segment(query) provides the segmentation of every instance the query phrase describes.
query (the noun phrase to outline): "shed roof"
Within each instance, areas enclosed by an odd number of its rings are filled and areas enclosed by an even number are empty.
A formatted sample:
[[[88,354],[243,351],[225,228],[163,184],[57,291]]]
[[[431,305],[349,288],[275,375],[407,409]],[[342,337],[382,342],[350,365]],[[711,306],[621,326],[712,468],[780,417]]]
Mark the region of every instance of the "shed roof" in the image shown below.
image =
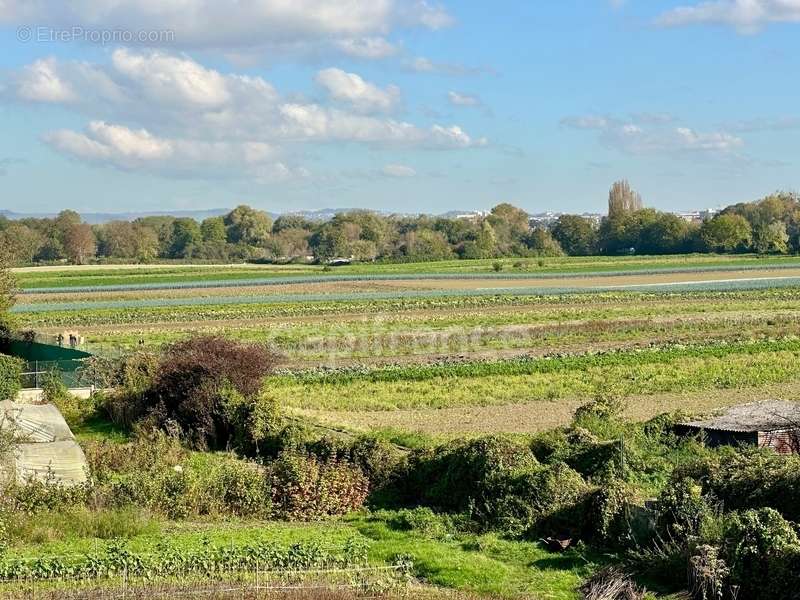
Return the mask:
[[[796,428],[800,428],[800,402],[771,400],[751,403],[732,407],[707,419],[680,423],[684,426],[698,429],[737,432],[749,432],[772,431]]]

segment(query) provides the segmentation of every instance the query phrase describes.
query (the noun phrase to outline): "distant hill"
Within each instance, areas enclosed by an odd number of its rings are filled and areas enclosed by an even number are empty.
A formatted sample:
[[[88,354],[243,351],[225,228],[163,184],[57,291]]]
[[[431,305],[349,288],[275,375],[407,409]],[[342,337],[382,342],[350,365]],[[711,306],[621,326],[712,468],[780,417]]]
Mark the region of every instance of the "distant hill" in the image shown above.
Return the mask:
[[[151,216],[172,216],[180,218],[193,218],[197,220],[202,220],[209,217],[220,216],[228,213],[232,209],[222,208],[217,209],[199,210],[173,210],[146,212],[102,213],[80,213],[84,221],[91,224],[100,224],[112,221],[119,220],[131,221],[139,218]],[[57,213],[20,213],[4,210],[0,210],[0,215],[12,220],[16,220],[28,218],[53,218]]]
[[[138,218],[153,216],[171,216],[179,218],[192,218],[199,221],[210,217],[221,216],[230,212],[231,208],[217,208],[204,210],[171,210],[147,212],[97,213],[81,213],[83,220],[91,224],[100,224],[119,220],[132,221]],[[283,214],[288,214],[300,216],[312,221],[326,221],[332,219],[335,215],[361,209],[349,208],[323,208],[325,209],[290,211],[283,213],[266,212],[274,219]],[[5,210],[0,210],[0,216],[13,220],[29,218],[53,218],[57,213],[21,213]],[[372,211],[381,214],[398,214],[382,211]]]

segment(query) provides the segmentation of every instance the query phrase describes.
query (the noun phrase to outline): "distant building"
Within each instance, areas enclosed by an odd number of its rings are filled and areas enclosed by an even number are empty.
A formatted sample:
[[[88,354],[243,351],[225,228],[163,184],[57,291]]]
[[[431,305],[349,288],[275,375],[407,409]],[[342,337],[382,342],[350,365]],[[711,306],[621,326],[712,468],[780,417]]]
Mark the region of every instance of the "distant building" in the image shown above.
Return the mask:
[[[449,218],[457,219],[459,220],[478,221],[483,218],[484,218],[491,213],[488,211],[469,211],[471,212],[457,213],[459,212],[452,213],[448,213]]]
[[[718,209],[708,209],[685,212],[680,212],[672,213],[690,223],[702,223],[714,217],[719,211]]]
[[[746,445],[771,448],[779,453],[800,453],[800,403],[784,401],[763,401],[731,407],[713,417],[703,420],[685,422],[678,425],[676,429],[679,434],[690,435],[702,432],[709,446],[732,445]]]

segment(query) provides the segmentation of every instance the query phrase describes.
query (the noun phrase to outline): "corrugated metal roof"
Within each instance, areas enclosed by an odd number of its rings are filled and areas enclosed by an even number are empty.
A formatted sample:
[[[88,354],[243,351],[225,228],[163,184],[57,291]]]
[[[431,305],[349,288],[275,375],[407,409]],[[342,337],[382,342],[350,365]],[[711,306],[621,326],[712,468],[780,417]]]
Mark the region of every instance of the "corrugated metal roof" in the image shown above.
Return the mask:
[[[800,402],[770,400],[735,406],[707,419],[680,423],[684,426],[699,429],[738,432],[748,432],[773,431],[796,428],[800,428]]]

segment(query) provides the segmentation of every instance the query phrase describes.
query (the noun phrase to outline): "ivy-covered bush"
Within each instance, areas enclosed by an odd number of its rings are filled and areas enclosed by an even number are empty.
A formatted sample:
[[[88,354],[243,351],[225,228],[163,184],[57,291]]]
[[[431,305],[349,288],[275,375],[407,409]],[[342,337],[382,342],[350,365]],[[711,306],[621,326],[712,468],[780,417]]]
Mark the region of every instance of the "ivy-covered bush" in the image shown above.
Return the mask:
[[[342,515],[362,507],[369,491],[369,481],[360,469],[348,463],[333,459],[324,461],[314,456],[297,453],[284,453],[269,465],[268,479],[270,488],[274,515],[280,518],[291,520],[317,520],[332,516]]]
[[[325,437],[302,445],[308,452],[324,460],[334,459],[348,461],[360,468],[369,481],[373,490],[381,488],[397,475],[398,470],[403,458],[402,452],[388,442],[368,435],[363,435],[356,438],[342,437],[337,438]]]
[[[657,512],[656,529],[661,539],[669,539],[684,544],[692,537],[697,536],[705,525],[713,518],[714,514],[712,507],[704,496],[702,486],[690,479],[685,478],[674,481],[663,490],[657,501]]]
[[[556,534],[581,535],[584,530],[591,488],[582,476],[563,462],[541,465],[527,445],[500,437],[486,437],[473,440],[454,442],[432,450],[419,451],[411,456],[398,484],[399,495],[408,505],[421,504],[443,511],[468,515],[476,525],[485,530],[494,529],[509,535],[530,535],[534,536]]]
[[[0,354],[0,400],[14,399],[21,388],[21,376],[23,371],[24,363],[18,358]]]
[[[800,522],[800,496],[796,493],[800,486],[800,455],[780,455],[768,449],[742,449],[726,448],[710,456],[678,469],[677,473],[682,476],[690,477],[703,486],[704,492],[717,498],[724,506],[726,510],[739,510],[772,507],[792,522]]]
[[[788,599],[797,597],[797,568],[800,564],[800,544],[795,525],[789,522],[773,509],[764,508],[730,514],[726,520],[722,549],[726,564],[730,570],[730,583],[740,587],[740,597],[756,600],[767,599]]]
[[[521,475],[539,467],[538,462],[528,447],[523,444],[500,437],[486,437],[473,440],[453,442],[435,449],[419,451],[410,457],[408,469],[403,478],[403,493],[407,500],[459,513],[472,508],[477,518],[490,518],[497,510],[495,503],[501,498],[513,492],[514,481]]]

